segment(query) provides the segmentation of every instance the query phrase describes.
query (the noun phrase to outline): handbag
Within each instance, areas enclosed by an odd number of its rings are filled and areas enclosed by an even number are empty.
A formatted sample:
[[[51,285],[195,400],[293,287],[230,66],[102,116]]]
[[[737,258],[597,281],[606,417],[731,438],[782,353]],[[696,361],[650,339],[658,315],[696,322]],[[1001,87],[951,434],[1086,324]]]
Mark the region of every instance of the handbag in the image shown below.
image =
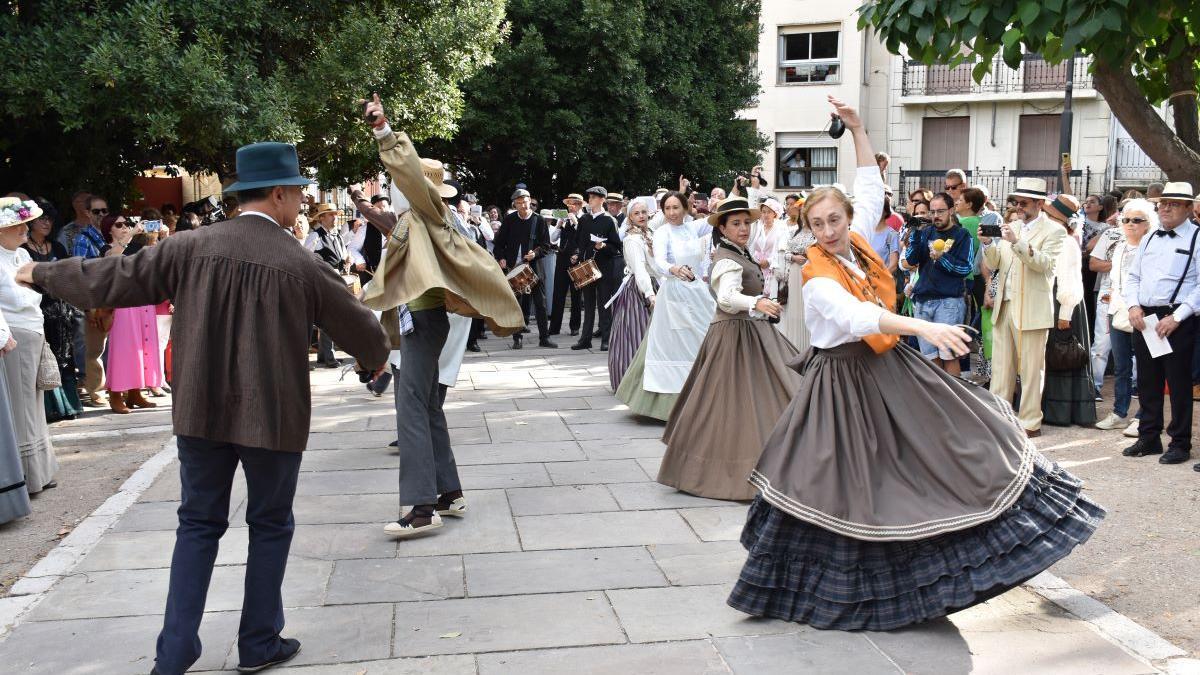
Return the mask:
[[[36,379],[36,388],[40,391],[50,391],[62,386],[61,374],[59,369],[58,362],[47,341],[43,340],[42,349]]]
[[[1072,371],[1082,368],[1087,364],[1089,357],[1088,352],[1070,329],[1065,330],[1053,329],[1051,333],[1047,344],[1046,361],[1046,370],[1057,371]]]

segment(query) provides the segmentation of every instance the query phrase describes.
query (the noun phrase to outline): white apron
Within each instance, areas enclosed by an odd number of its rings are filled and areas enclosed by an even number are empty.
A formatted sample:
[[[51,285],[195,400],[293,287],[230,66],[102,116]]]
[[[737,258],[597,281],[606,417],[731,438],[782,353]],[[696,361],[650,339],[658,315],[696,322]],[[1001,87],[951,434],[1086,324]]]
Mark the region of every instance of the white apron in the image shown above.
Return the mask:
[[[674,264],[691,266],[697,276],[695,280],[686,282],[671,275],[662,278],[646,337],[647,343],[643,386],[646,391],[657,393],[678,394],[682,389],[716,310],[716,304],[708,285],[700,278],[707,245],[702,239],[673,243]]]

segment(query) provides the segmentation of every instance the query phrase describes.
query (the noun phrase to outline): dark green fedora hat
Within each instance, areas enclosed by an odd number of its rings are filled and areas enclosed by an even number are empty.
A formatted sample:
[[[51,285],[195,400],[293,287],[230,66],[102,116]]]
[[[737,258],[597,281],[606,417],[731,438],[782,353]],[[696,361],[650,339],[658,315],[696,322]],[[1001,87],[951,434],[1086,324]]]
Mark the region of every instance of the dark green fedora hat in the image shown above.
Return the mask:
[[[237,181],[222,190],[226,192],[236,192],[259,188],[290,185],[303,186],[313,184],[313,181],[301,175],[295,145],[276,142],[261,142],[243,146],[238,149],[236,155]]]

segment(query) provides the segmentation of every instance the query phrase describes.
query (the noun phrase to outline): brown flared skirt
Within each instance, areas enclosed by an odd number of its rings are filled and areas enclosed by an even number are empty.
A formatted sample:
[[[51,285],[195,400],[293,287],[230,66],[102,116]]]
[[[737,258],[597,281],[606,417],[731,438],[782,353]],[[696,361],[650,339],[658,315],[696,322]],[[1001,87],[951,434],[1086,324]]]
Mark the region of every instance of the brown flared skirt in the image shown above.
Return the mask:
[[[986,390],[948,375],[903,344],[879,356],[860,341],[825,350],[813,350],[795,365],[803,374],[802,385],[767,442],[752,478],[766,500],[791,516],[845,536],[870,541],[917,540],[991,521],[1015,502],[1029,480],[1036,452],[1007,404]]]
[[[800,384],[800,376],[786,365],[797,356],[797,351],[773,325],[766,321],[745,319],[713,322],[669,419],[663,438],[668,447],[658,475],[658,482],[698,496],[726,500],[750,500],[757,490],[747,481],[759,458],[763,445]]]

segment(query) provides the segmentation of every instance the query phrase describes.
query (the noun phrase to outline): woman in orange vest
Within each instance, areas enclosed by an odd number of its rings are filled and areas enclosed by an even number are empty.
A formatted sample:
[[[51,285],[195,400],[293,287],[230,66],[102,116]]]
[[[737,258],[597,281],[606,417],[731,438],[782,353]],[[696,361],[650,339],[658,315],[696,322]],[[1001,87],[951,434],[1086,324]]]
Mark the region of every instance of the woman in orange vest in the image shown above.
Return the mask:
[[[803,212],[816,238],[803,271],[805,316],[813,347],[798,367],[802,384],[767,441],[751,480],[761,493],[753,502],[741,539],[750,553],[728,603],[743,612],[841,630],[889,630],[939,617],[991,598],[1035,576],[1088,539],[1105,514],[1102,508],[1081,494],[1081,482],[1037,453],[1007,404],[981,388],[945,373],[898,340],[898,335],[915,335],[959,355],[967,353],[968,337],[960,328],[893,314],[896,284],[864,236],[878,214],[860,214],[882,202],[884,188],[861,120],[853,109],[829,97],[839,116],[854,136],[858,168],[854,204],[837,188],[820,188],[810,195]]]

